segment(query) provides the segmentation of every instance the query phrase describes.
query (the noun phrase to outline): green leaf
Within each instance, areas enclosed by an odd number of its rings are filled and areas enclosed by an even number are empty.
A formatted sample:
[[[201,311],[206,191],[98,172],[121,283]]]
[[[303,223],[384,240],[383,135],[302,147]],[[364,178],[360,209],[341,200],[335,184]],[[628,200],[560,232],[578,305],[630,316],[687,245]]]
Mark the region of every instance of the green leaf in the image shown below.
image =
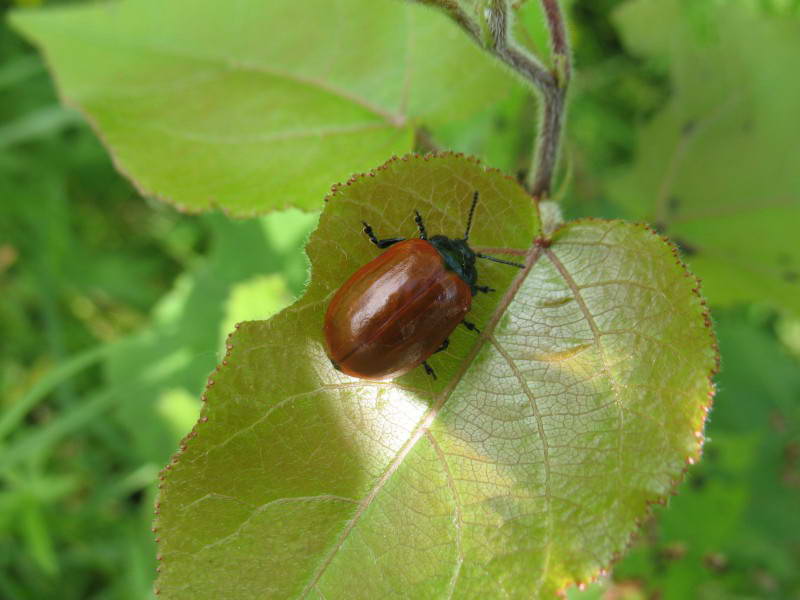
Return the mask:
[[[729,3],[714,9],[714,14],[699,23],[684,17],[685,3],[674,0],[638,0],[626,4],[616,17],[622,32],[630,48],[669,68],[674,91],[668,105],[638,132],[638,157],[629,172],[608,185],[613,199],[628,209],[630,216],[656,222],[687,251],[712,303],[726,304],[738,301],[765,300],[800,312],[800,244],[796,243],[800,211],[800,155],[797,144],[800,131],[796,112],[800,101],[800,79],[792,75],[800,61],[800,20],[765,17],[756,11]]]
[[[234,4],[200,0],[189,5],[151,0],[125,0],[115,3],[13,13],[12,24],[43,49],[58,80],[64,102],[81,108],[110,148],[118,166],[145,194],[157,196],[191,212],[220,207],[238,216],[288,206],[312,210],[333,182],[376,164],[386,156],[411,150],[417,124],[435,125],[467,116],[506,96],[513,80],[439,11],[401,1],[249,0]]]
[[[602,221],[580,221],[563,226],[548,243],[532,244],[539,232],[538,217],[529,197],[513,180],[457,155],[397,159],[334,190],[308,247],[313,279],[303,299],[270,320],[244,322],[230,338],[226,358],[209,380],[201,418],[163,474],[156,527],[160,543],[161,574],[157,584],[162,598],[326,598],[551,597],[559,588],[592,578],[621,551],[649,503],[662,500],[673,488],[688,461],[698,458],[716,356],[712,333],[695,284],[666,243],[642,226]],[[349,274],[379,253],[360,232],[364,219],[381,235],[414,235],[413,209],[420,209],[430,232],[461,235],[473,190],[481,192],[471,242],[480,249],[526,261],[524,272],[494,263],[481,264],[480,280],[499,292],[476,296],[470,316],[483,333],[455,330],[448,350],[430,359],[440,378],[434,382],[419,369],[391,383],[352,379],[333,369],[322,347],[322,326],[326,303]]]

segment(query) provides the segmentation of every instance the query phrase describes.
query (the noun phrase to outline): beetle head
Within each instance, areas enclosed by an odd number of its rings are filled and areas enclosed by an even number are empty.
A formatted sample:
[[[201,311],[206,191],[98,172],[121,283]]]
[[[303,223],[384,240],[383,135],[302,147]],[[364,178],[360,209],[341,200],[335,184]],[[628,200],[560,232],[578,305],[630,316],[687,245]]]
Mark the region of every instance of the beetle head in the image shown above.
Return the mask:
[[[470,247],[468,242],[475,210],[479,196],[477,189],[474,193],[468,216],[465,234],[463,239],[452,239],[442,235],[433,236],[428,240],[439,252],[445,262],[446,268],[453,271],[470,286],[473,296],[477,291],[476,285],[477,281],[476,257],[503,264],[520,268],[525,268],[522,264],[474,252]]]
[[[444,260],[446,268],[453,271],[470,286],[474,295],[477,278],[476,260],[477,255],[469,246],[466,240],[462,239],[452,239],[442,235],[437,235],[432,237],[428,240],[438,251]]]

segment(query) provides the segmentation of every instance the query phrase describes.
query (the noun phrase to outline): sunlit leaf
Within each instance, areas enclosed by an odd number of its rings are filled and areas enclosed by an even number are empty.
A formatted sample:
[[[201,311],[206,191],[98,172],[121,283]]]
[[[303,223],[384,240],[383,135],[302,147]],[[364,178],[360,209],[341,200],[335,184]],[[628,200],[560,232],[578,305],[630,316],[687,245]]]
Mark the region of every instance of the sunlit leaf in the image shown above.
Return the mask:
[[[156,527],[160,543],[161,574],[157,586],[163,598],[457,598],[547,597],[570,584],[594,577],[622,549],[648,505],[670,493],[688,461],[698,458],[716,353],[707,318],[691,277],[662,240],[642,226],[606,221],[576,221],[555,232],[551,245],[531,243],[538,237],[538,217],[530,199],[514,181],[467,159],[447,155],[426,160],[415,156],[393,162],[334,191],[308,246],[313,278],[304,298],[269,321],[244,322],[230,339],[228,355],[209,381],[202,417],[164,473]],[[413,209],[422,212],[430,232],[461,236],[473,191],[481,192],[471,242],[527,263],[524,271],[493,263],[481,265],[480,280],[499,289],[496,294],[476,296],[470,316],[483,330],[479,336],[462,328],[453,333],[449,349],[430,359],[440,378],[434,382],[419,369],[395,381],[379,383],[350,378],[333,369],[324,352],[321,336],[325,305],[347,275],[379,253],[360,232],[364,219],[381,235],[414,235]]]
[[[617,20],[630,48],[669,68],[674,94],[665,109],[639,130],[637,159],[627,175],[613,178],[609,185],[614,200],[625,206],[631,216],[656,222],[685,249],[712,303],[765,300],[800,311],[800,244],[796,243],[800,212],[800,121],[796,118],[800,99],[800,78],[791,75],[800,63],[800,20],[771,18],[729,2],[706,20],[687,19],[683,12],[690,4],[673,0],[637,0],[624,5]],[[704,4],[703,13],[712,9]]]
[[[185,3],[156,0],[125,0],[113,3],[15,13],[13,23],[44,50],[66,102],[82,109],[114,154],[118,167],[135,181],[141,190],[194,212],[219,206],[239,216],[289,206],[314,209],[331,184],[392,154],[411,150],[416,124],[435,124],[461,118],[506,96],[513,80],[439,11],[402,1],[248,0],[233,4],[208,0]]]

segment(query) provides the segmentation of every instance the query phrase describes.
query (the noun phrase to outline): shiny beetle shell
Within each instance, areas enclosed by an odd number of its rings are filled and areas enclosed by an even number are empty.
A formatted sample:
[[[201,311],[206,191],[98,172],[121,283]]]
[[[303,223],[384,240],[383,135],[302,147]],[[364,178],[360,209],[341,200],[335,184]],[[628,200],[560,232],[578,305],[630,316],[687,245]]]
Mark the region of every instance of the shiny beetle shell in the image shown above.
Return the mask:
[[[374,380],[391,379],[402,375],[420,365],[435,379],[435,371],[426,361],[432,354],[447,348],[449,336],[459,323],[476,332],[476,326],[464,320],[476,292],[492,292],[490,287],[477,285],[476,257],[522,268],[520,264],[474,252],[467,243],[479,194],[475,191],[463,238],[450,238],[443,235],[435,235],[429,239],[421,215],[415,211],[415,221],[419,230],[419,239],[391,238],[380,240],[365,221],[364,232],[375,246],[386,251],[356,271],[335,294],[325,314],[324,332],[328,355],[335,368],[351,376]]]
[[[377,380],[395,378],[417,367],[442,345],[470,309],[472,301],[472,289],[455,271],[448,270],[438,249],[427,240],[411,239],[396,244],[355,272],[338,291],[329,305],[325,318],[324,330],[330,358],[340,370],[351,376]]]

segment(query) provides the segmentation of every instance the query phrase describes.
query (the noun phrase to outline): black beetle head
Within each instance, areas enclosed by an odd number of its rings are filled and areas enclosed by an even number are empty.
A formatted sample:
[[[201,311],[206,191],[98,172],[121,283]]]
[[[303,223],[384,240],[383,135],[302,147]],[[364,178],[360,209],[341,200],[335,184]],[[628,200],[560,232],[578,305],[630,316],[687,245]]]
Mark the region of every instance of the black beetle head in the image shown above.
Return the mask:
[[[477,274],[476,263],[477,254],[469,247],[466,239],[452,239],[442,235],[437,235],[432,237],[428,240],[438,251],[444,260],[446,268],[453,271],[470,286],[474,295],[476,291]]]
[[[479,195],[477,189],[474,193],[468,217],[464,239],[452,239],[442,235],[434,236],[428,241],[436,247],[445,262],[446,268],[455,272],[470,286],[473,296],[477,291],[477,280],[476,257],[524,269],[524,265],[475,252],[470,247],[468,243],[474,213]]]

